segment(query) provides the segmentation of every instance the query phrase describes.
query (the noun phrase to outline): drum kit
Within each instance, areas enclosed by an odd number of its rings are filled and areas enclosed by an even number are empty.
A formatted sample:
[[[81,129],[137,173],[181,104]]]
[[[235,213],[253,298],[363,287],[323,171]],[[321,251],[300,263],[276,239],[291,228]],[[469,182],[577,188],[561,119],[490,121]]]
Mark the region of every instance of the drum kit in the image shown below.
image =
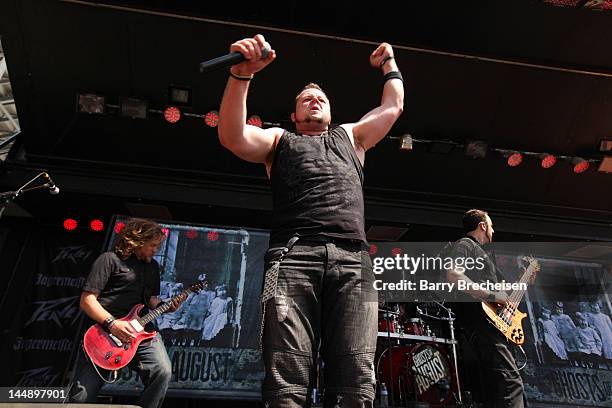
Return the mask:
[[[442,303],[436,302],[411,304],[383,304],[379,310],[378,329],[378,342],[376,360],[376,372],[379,389],[388,389],[388,402],[382,396],[378,399],[380,407],[424,407],[439,408],[452,406],[466,407],[462,397],[457,365],[457,353],[453,312]]]

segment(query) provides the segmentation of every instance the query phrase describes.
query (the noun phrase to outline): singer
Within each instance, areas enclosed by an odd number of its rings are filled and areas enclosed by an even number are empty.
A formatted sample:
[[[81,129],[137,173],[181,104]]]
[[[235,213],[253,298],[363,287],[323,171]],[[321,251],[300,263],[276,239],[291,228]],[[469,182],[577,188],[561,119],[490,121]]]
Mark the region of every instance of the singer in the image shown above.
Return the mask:
[[[262,59],[262,51],[269,46],[261,34],[232,43],[229,52],[239,52],[247,60],[231,67],[221,105],[218,130],[221,144],[244,160],[264,164],[271,183],[273,196],[273,217],[270,247],[266,255],[266,272],[262,302],[263,319],[262,343],[265,368],[263,399],[267,407],[310,407],[317,358],[319,351],[325,363],[325,407],[372,407],[375,391],[373,366],[377,329],[377,297],[373,285],[375,280],[364,231],[363,172],[365,153],[386,135],[403,110],[403,81],[389,44],[383,42],[369,56],[369,63],[384,74],[381,104],[356,121],[332,128],[329,98],[317,84],[309,83],[297,94],[291,118],[295,125],[295,131],[278,128],[262,129],[246,124],[246,101],[249,85],[255,74],[274,61],[276,54],[272,48]]]

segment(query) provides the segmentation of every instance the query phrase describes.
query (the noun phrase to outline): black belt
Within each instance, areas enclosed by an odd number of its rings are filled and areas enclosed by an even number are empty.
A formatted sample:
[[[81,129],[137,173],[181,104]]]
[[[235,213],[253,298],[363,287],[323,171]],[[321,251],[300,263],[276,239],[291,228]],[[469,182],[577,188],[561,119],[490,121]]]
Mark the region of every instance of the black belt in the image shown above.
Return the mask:
[[[283,243],[270,244],[270,248],[277,247],[283,247],[278,249],[279,253],[287,247],[289,251],[296,243],[298,239],[300,243],[309,244],[316,244],[320,245],[322,244],[333,243],[339,245],[360,245],[364,249],[369,250],[369,246],[363,241],[359,239],[355,239],[335,237],[322,235],[306,235],[302,236],[298,235],[294,235],[288,242],[283,245]]]

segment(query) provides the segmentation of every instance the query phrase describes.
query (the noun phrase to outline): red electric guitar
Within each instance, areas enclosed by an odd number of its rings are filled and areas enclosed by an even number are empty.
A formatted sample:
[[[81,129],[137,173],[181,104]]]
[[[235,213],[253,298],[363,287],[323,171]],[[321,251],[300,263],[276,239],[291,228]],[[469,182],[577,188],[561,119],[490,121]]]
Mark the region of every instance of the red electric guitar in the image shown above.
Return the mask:
[[[89,328],[85,334],[83,344],[85,351],[94,364],[106,370],[118,370],[127,365],[133,358],[140,343],[155,336],[156,332],[148,332],[144,330],[145,325],[170,309],[174,301],[182,301],[186,299],[190,293],[197,293],[208,285],[206,282],[198,281],[182,292],[160,306],[141,317],[138,314],[145,305],[139,304],[133,307],[128,315],[118,320],[129,322],[132,327],[137,333],[133,341],[125,343],[110,333],[105,330],[101,324],[96,324]]]

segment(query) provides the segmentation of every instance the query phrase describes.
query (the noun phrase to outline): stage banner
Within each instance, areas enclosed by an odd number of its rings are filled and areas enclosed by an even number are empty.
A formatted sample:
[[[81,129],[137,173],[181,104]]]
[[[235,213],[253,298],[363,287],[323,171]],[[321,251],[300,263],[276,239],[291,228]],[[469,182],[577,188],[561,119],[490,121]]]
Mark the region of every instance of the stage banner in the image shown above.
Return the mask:
[[[526,354],[526,368],[521,372],[525,385],[525,391],[529,401],[559,406],[612,407],[612,331],[610,293],[612,278],[610,264],[558,258],[538,257],[541,269],[534,284],[530,286],[523,305],[528,317],[522,322],[527,334],[524,347]],[[502,265],[513,265],[516,257],[499,255],[498,262]]]
[[[530,401],[551,404],[550,406],[566,406],[573,407],[577,406],[610,407],[612,403],[612,371],[605,369],[544,365],[529,363],[522,372],[526,393]]]
[[[176,396],[184,395],[195,396],[202,394],[221,395],[231,398],[259,398],[261,383],[263,376],[261,358],[261,353],[255,349],[179,346],[168,346],[167,350],[172,364],[172,374],[169,395]],[[110,393],[120,393],[131,394],[136,389],[141,390],[143,386],[136,371],[124,369],[115,385],[106,387]]]
[[[229,398],[258,398],[263,377],[263,365],[259,349],[260,315],[259,299],[263,281],[263,258],[268,245],[269,233],[261,230],[206,227],[193,225],[160,223],[164,230],[166,237],[156,257],[161,269],[161,281],[160,296],[164,301],[179,293],[196,281],[207,281],[205,289],[196,294],[191,294],[176,312],[161,315],[157,320],[157,329],[162,334],[172,365],[172,377],[168,392],[171,396],[196,396],[200,395],[223,396]],[[136,373],[126,368],[121,373],[117,382],[104,386],[102,392],[109,394],[130,394],[143,388]],[[116,221],[107,245],[110,249],[116,233],[120,231],[126,220],[120,217]]]
[[[82,314],[79,308],[79,298],[84,280],[103,243],[103,235],[98,238],[89,234],[69,233],[56,228],[50,229],[34,229],[25,242],[18,262],[15,267],[16,280],[25,284],[17,288],[12,285],[9,289],[13,301],[8,315],[11,326],[10,333],[3,347],[4,362],[9,366],[3,371],[11,374],[14,378],[2,380],[5,386],[31,387],[36,386],[61,386],[78,341],[78,332]]]

